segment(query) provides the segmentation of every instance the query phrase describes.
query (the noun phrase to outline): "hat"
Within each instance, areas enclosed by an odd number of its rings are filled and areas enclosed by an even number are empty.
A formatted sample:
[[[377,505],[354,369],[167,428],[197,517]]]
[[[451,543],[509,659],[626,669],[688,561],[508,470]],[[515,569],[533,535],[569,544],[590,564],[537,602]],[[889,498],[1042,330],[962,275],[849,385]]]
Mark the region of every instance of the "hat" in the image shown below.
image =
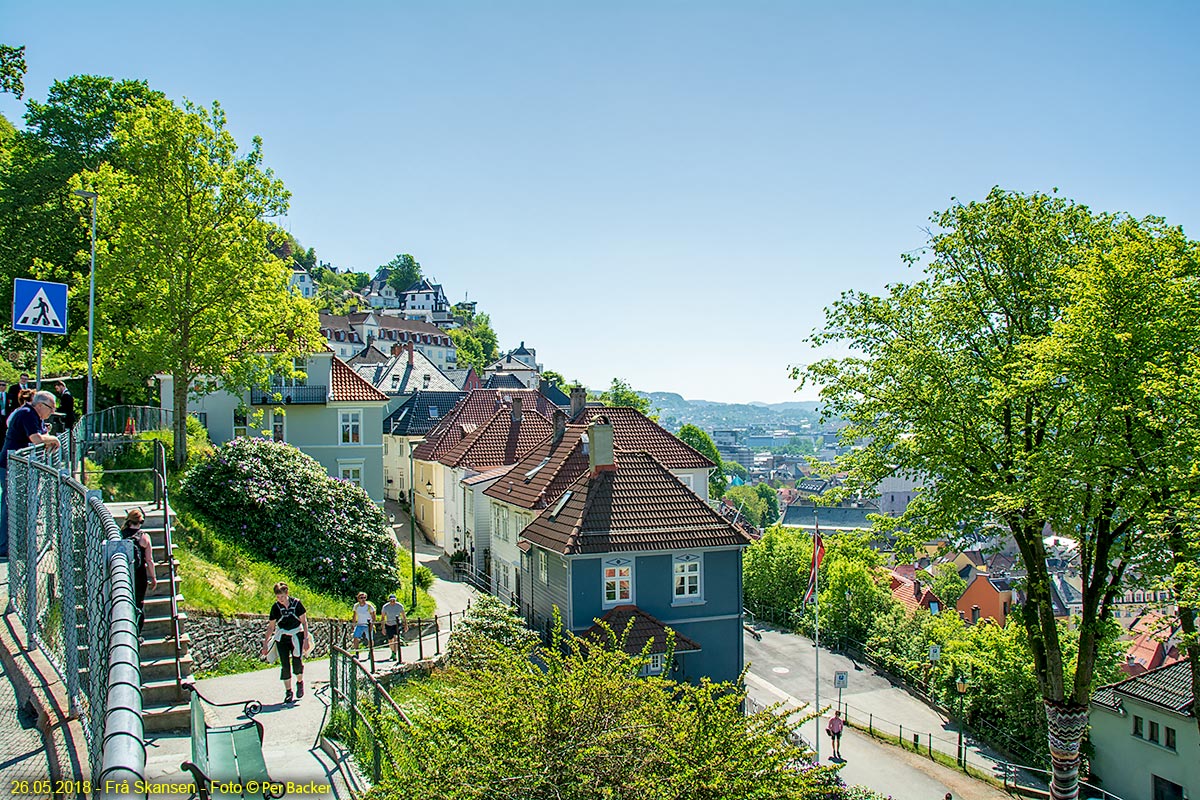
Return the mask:
[[[393,593],[394,594],[389,594],[388,599],[391,600],[395,600],[397,599],[397,595]]]

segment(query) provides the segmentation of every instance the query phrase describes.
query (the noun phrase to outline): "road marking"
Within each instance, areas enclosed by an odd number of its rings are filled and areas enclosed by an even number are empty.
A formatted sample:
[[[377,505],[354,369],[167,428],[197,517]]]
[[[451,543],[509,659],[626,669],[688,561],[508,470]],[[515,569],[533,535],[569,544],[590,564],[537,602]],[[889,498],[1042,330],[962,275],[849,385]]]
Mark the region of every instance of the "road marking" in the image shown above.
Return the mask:
[[[789,668],[781,667],[775,667],[772,671],[777,674],[786,674],[790,672]]]

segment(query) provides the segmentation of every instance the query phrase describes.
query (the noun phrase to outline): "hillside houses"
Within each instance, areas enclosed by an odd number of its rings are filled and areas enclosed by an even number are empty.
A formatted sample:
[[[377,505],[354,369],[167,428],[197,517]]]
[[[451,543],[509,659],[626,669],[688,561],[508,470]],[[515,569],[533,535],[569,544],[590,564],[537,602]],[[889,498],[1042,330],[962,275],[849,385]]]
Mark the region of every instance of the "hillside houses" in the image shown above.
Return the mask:
[[[321,333],[335,354],[346,360],[353,358],[371,344],[376,344],[385,352],[390,352],[392,344],[411,344],[440,369],[454,368],[457,364],[457,356],[453,342],[445,331],[422,321],[407,320],[393,315],[371,311],[339,316],[323,313],[319,315]]]

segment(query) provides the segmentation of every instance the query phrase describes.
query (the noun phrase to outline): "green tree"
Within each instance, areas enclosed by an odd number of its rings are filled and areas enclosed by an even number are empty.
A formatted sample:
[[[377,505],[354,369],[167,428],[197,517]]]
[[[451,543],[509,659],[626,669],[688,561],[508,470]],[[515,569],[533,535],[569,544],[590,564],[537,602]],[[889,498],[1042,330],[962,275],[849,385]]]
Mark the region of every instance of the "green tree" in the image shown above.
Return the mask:
[[[764,516],[764,523],[770,525],[779,522],[780,513],[779,496],[775,489],[767,483],[759,483],[753,487],[759,497],[763,499],[765,505]]]
[[[480,374],[488,363],[484,357],[482,345],[466,328],[451,329],[448,333],[456,348],[456,360],[459,368],[474,367]]]
[[[568,386],[568,382],[562,374],[551,370],[544,370],[541,374],[544,379],[548,381],[550,385],[558,387],[560,390],[564,390]]]
[[[942,602],[944,609],[953,610],[956,606],[958,601],[967,589],[967,581],[962,577],[953,563],[943,563],[935,566],[932,573],[932,579],[930,587]]]
[[[476,599],[460,623],[456,625],[447,640],[447,656],[450,663],[462,669],[478,669],[505,655],[501,650],[514,650],[529,653],[537,643],[537,636],[525,626],[522,620],[516,616],[511,607],[493,595],[481,594]]]
[[[709,475],[709,497],[713,499],[720,499],[726,492],[727,480],[721,467],[722,463],[720,455],[711,437],[703,429],[691,424],[686,424],[679,429],[678,438],[717,465]]]
[[[600,395],[600,399],[605,405],[631,407],[649,416],[651,409],[650,399],[632,388],[629,384],[618,378],[613,378],[609,388]]]
[[[744,481],[749,479],[749,471],[738,462],[730,461],[724,461],[721,465],[722,471],[728,474],[737,476]]]
[[[728,487],[724,493],[724,499],[740,512],[741,516],[752,525],[759,528],[763,527],[765,521],[772,524],[775,520],[767,520],[767,504],[755,488],[747,485]]]
[[[369,800],[521,798],[525,800],[661,799],[686,797],[701,800],[728,798],[799,800],[829,797],[834,788],[834,767],[796,768],[808,753],[788,740],[795,724],[774,709],[747,716],[742,710],[745,690],[728,684],[681,684],[662,677],[638,677],[649,659],[604,646],[586,646],[568,635],[531,658],[521,649],[499,648],[480,670],[450,667],[427,680],[406,684],[403,705],[412,726],[405,732],[404,750],[420,753],[420,759],[396,758],[399,773],[370,790]]]
[[[1090,352],[1075,343],[1113,331],[1114,318],[1097,313],[1080,284],[1090,263],[1108,260],[1125,267],[1138,258],[1172,257],[1180,240],[1156,221],[1095,214],[1079,204],[1040,194],[1026,196],[995,189],[984,202],[957,204],[935,217],[922,279],[892,286],[884,296],[847,292],[827,313],[826,327],[811,342],[852,351],[856,355],[821,360],[805,371],[820,386],[829,411],[849,421],[841,438],[863,445],[840,460],[839,467],[848,470],[847,491],[867,490],[888,474],[928,474],[933,481],[901,519],[887,524],[909,528],[913,539],[966,524],[965,531],[998,521],[1014,536],[1027,572],[1027,600],[1020,612],[1056,753],[1052,797],[1069,797],[1076,791],[1079,751],[1104,628],[1127,566],[1143,556],[1143,518],[1150,505],[1146,483],[1121,432],[1129,396],[1110,389],[1150,366],[1145,357],[1152,347],[1126,348],[1134,363],[1106,363],[1104,350]],[[1078,658],[1069,659],[1053,609],[1042,532],[1046,525],[1076,540],[1081,556],[1084,612],[1079,619]],[[1129,254],[1126,246],[1143,235],[1153,243],[1140,255]],[[1179,322],[1168,317],[1157,320],[1167,328]],[[1116,326],[1116,341],[1129,334]]]
[[[290,370],[291,358],[314,351],[321,341],[313,306],[288,290],[289,270],[268,252],[266,217],[284,212],[288,195],[281,182],[262,166],[262,145],[257,137],[249,151],[240,156],[219,104],[209,110],[188,104],[181,109],[164,99],[121,115],[114,135],[120,152],[121,170],[106,165],[75,180],[75,185],[95,186],[100,193],[108,252],[98,265],[98,283],[105,287],[98,308],[98,353],[101,370],[110,380],[123,384],[145,383],[147,376],[162,372],[172,376],[176,464],[187,462],[186,413],[189,392],[207,392],[212,384],[197,381],[202,375],[237,391],[265,383],[273,372]]]
[[[389,270],[388,284],[396,291],[398,295],[402,293],[423,277],[420,264],[409,254],[399,254],[383,267]]]
[[[22,99],[24,90],[23,79],[27,69],[25,59],[25,46],[16,47],[0,44],[0,92],[10,93],[15,95],[17,99]]]

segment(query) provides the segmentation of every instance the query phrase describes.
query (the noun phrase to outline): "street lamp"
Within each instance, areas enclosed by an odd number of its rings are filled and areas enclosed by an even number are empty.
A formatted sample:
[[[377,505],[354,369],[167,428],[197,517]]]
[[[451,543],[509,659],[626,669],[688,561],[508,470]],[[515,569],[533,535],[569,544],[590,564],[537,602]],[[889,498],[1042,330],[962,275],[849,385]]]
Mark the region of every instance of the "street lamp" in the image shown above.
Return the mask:
[[[94,410],[94,374],[93,359],[94,335],[95,281],[95,252],[97,205],[98,192],[80,189],[73,191],[75,195],[91,201],[91,257],[90,261],[87,361],[86,413],[91,414]]]
[[[959,763],[964,769],[966,768],[964,747],[963,742],[963,728],[965,716],[963,708],[965,700],[965,696],[968,686],[967,679],[961,675],[956,680],[956,686],[959,697],[959,712],[960,718],[958,728],[958,753]]]

